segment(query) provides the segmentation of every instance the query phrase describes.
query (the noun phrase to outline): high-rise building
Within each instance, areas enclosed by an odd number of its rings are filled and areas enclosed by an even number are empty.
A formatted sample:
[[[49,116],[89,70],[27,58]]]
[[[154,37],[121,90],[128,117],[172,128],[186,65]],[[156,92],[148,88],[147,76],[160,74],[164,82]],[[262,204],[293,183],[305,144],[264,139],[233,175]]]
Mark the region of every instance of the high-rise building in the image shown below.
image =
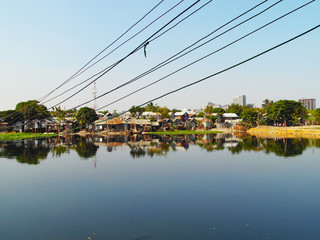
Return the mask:
[[[246,106],[246,95],[239,95],[241,96],[234,97],[233,100],[233,104],[237,104],[242,106]]]
[[[299,102],[302,103],[302,104],[306,109],[311,110],[315,110],[316,108],[316,99],[299,99]]]

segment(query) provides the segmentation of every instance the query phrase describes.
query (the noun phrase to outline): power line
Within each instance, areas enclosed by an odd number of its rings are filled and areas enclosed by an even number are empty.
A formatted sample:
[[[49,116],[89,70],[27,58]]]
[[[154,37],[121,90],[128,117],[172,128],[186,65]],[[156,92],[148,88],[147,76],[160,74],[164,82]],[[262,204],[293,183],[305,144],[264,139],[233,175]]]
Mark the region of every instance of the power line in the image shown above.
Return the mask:
[[[164,94],[137,106],[135,107],[141,107],[151,102],[153,102],[160,99],[164,97],[172,94],[194,85],[211,78],[221,74],[239,66],[240,66],[257,58],[280,47],[285,45],[315,30],[320,27],[320,24],[316,26],[292,38],[273,47],[258,54],[243,61],[233,65],[220,71],[203,78],[181,87],[172,91],[168,92]],[[79,129],[85,126],[87,126],[87,124],[82,125],[82,126],[69,130],[69,132]],[[129,110],[125,110],[127,111],[124,111],[120,114],[118,116],[127,112],[129,112]],[[99,122],[106,121],[104,120],[100,120],[102,121],[97,121]]]
[[[247,22],[262,14],[278,4],[284,0],[280,0],[275,3],[260,12],[249,18],[234,26],[204,43],[200,45],[178,57],[174,59],[172,59],[173,57],[168,58],[172,60],[168,61],[168,59],[154,67],[146,72],[144,72],[148,74],[142,74],[137,77],[118,86],[98,96],[97,98],[100,98],[125,86],[134,82],[143,77],[160,68],[186,55],[200,47],[201,47],[215,39],[221,36]],[[199,40],[195,42],[197,43],[192,44],[183,50],[176,54],[174,56],[178,55],[187,49],[199,42]],[[76,106],[75,108],[77,108],[90,102],[94,100],[90,100]],[[239,15],[243,17],[243,14]],[[221,30],[221,27],[217,28]],[[255,8],[251,8],[250,10],[254,9]],[[260,5],[260,4],[256,6],[256,7]],[[222,25],[225,26],[225,25],[226,24]],[[248,12],[247,10],[246,13]],[[213,31],[214,32],[217,30]]]
[[[145,105],[156,100],[160,99],[164,97],[172,94],[194,85],[211,78],[228,71],[239,66],[251,61],[255,59],[284,45],[288,44],[288,43],[297,39],[315,30],[320,27],[320,24],[316,26],[292,38],[273,47],[243,61],[224,69],[220,71],[203,78],[181,87],[172,91],[166,93],[160,96],[146,102],[135,107],[140,107]],[[127,110],[123,113],[128,112]]]
[[[90,60],[82,67],[75,73],[65,81],[53,90],[44,96],[39,99],[38,102],[41,102],[49,96],[54,92],[71,80],[80,75],[79,73],[95,59],[113,45],[119,40],[146,17],[153,11],[162,3],[166,0],[162,0],[157,4],[141,18],[131,26],[122,34],[110,44],[106,47]],[[169,12],[185,0],[181,0],[181,1],[165,13],[152,22],[153,23],[164,15]],[[12,113],[4,117],[8,117],[13,115],[16,113]],[[56,97],[42,103],[43,104],[47,103],[47,102],[56,98]],[[22,110],[28,108],[28,105],[25,105]],[[99,73],[90,78],[90,79],[99,74]],[[12,121],[14,121],[18,118],[16,118]],[[63,94],[67,92],[67,91],[63,93]],[[148,26],[151,25],[150,23]],[[146,29],[145,27],[143,30]],[[142,31],[138,32],[141,33]],[[137,36],[138,34],[134,35]],[[58,95],[61,96],[62,94]]]
[[[113,67],[114,64],[111,65],[97,73],[85,80],[79,83],[56,96],[44,102],[43,103],[43,104],[53,100],[61,96],[79,86],[90,80],[95,77],[102,73],[106,70],[112,67]],[[166,33],[174,28],[182,22],[184,21],[200,10],[204,7],[208,5],[209,3],[213,1],[214,0],[210,0],[197,9],[184,18],[174,25],[156,37],[150,40],[149,43],[157,39]],[[269,1],[267,0],[264,2]],[[105,58],[107,56],[106,54]]]
[[[100,110],[115,103],[128,97],[136,93],[153,85],[167,78],[196,63],[214,54],[215,54],[228,47],[251,35],[256,32],[270,25],[287,16],[299,10],[304,7],[305,7],[315,1],[316,0],[313,0],[309,2],[285,14],[260,27],[243,36],[220,48],[192,62],[173,72],[157,80],[138,89],[114,101],[97,109],[98,110]]]
[[[109,48],[113,45],[125,35],[134,27],[139,23],[153,11],[162,3],[165,1],[163,0],[162,0],[157,4],[142,17],[136,22],[131,26],[122,34],[117,38],[110,44],[106,47],[90,60],[82,67],[75,73],[64,82],[46,95],[39,99],[39,101],[43,101],[45,99],[54,92],[65,84],[73,79],[87,66],[99,56]]]
[[[79,90],[75,93],[65,99],[57,104],[49,108],[49,109],[59,105],[68,100],[82,91],[89,86],[94,82],[101,78],[103,76],[127,58],[139,50],[143,48],[145,44],[157,34],[160,32],[174,21],[198,3],[201,1],[199,0],[197,0],[192,4],[176,16],[162,27],[149,37],[137,47],[132,51],[124,57],[115,63],[114,62],[113,66],[101,74],[88,84]]]

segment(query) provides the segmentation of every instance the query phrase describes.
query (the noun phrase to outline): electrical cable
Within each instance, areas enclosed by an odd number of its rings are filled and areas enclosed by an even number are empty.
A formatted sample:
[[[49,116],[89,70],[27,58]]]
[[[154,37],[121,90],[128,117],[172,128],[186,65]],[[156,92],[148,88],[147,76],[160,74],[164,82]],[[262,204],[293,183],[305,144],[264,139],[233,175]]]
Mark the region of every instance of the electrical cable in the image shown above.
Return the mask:
[[[152,99],[137,106],[135,107],[141,107],[149,103],[150,103],[177,92],[194,85],[211,78],[233,69],[253,60],[270,52],[291,42],[301,37],[314,31],[320,27],[320,24],[294,37],[264,51],[257,54],[252,57],[248,58],[245,60],[231,66],[213,74],[207,76],[191,83],[166,93],[162,95]],[[88,125],[89,124],[85,124],[83,125],[78,127],[70,130],[67,132],[70,132]],[[129,112],[129,110],[126,110],[117,115],[119,116],[125,113]],[[101,122],[106,120],[101,120],[96,123]],[[57,136],[59,135],[58,133]]]
[[[87,79],[76,85],[70,88],[56,96],[42,103],[44,104],[57,98],[61,96],[79,86],[90,80],[96,76],[102,73],[106,70],[112,67],[114,65],[111,65],[106,68],[95,74]],[[161,36],[165,34],[166,33],[171,30],[182,22],[187,19],[200,10],[204,7],[208,5],[209,3],[213,1],[214,0],[210,0],[197,9],[181,20],[173,26],[168,29],[162,33],[158,36],[149,41],[150,42],[151,42],[157,39]],[[267,0],[264,2],[269,1]]]
[[[230,28],[222,33],[193,49],[182,55],[177,57],[177,58],[170,61],[165,60],[165,62],[164,64],[159,66],[159,63],[157,66],[159,67],[155,68],[155,66],[152,71],[148,72],[148,74],[182,57],[200,47],[201,47],[215,39],[223,35],[237,27],[251,20],[267,11],[278,4],[284,0],[280,0],[260,12],[236,25],[235,26]],[[75,108],[77,108],[81,106],[91,102],[106,95],[119,89],[138,80],[139,79],[144,76],[138,75],[142,77],[137,77],[118,86],[104,93],[93,99],[87,101],[81,104],[76,106]],[[184,51],[186,49],[185,47]],[[181,52],[182,51],[178,52],[181,53]],[[170,60],[172,58],[171,56]]]
[[[64,82],[53,90],[44,96],[37,100],[39,102],[43,102],[42,105],[43,104],[49,101],[44,102],[42,101],[58,89],[68,82],[75,78],[77,74],[93,61],[95,59],[99,56],[109,48],[113,45],[119,40],[146,17],[153,11],[163,2],[166,0],[162,0],[157,4],[149,11],[142,17],[136,22],[131,26],[122,34],[115,40],[101,51],[88,62],[82,67],[74,74]],[[158,19],[164,15],[169,12],[185,0],[182,0],[168,11],[164,14],[163,14],[155,20],[152,22],[154,22]],[[12,115],[16,114],[14,113],[12,113],[4,117],[6,117],[6,118],[11,116]],[[22,110],[28,108],[28,104],[21,109]],[[91,77],[92,78],[97,75],[99,74],[99,73]],[[12,121],[14,121],[18,118],[16,118]],[[135,36],[138,35],[137,33]]]
[[[110,68],[106,71],[101,74],[88,84],[79,90],[75,93],[68,97],[62,101],[49,108],[50,109],[57,106],[70,99],[81,92],[82,91],[89,86],[94,82],[95,82],[123,61],[130,56],[144,47],[145,44],[157,34],[160,32],[178,18],[194,6],[200,2],[200,0],[197,0],[192,4],[176,16],[162,27],[149,37],[137,47],[132,51],[124,57],[118,61]]]
[[[251,61],[263,55],[291,42],[315,30],[320,27],[320,24],[316,26],[292,38],[273,47],[243,61],[233,65],[220,71],[203,78],[181,87],[166,93],[153,99],[146,102],[135,107],[141,107],[149,103],[162,98],[164,97],[172,94],[194,85],[211,78],[221,74],[239,66]],[[128,112],[129,110],[126,111],[121,114]]]
[[[75,73],[64,82],[46,95],[39,99],[40,102],[47,98],[50,95],[65,84],[75,78],[78,74],[81,71],[99,56],[109,48],[113,45],[125,35],[133,28],[138,24],[146,17],[157,8],[160,4],[164,2],[166,0],[162,0],[157,4],[142,17],[136,22],[131,26],[122,34],[117,38],[110,44],[106,47],[90,60]]]
[[[316,0],[313,0],[279,17],[260,27],[243,36],[220,48],[192,62],[173,72],[157,80],[138,89],[114,101],[97,109],[98,110],[100,110],[111,105],[120,101],[134,94],[151,86],[175,74],[186,68],[191,66],[196,63],[212,55],[217,53],[226,48],[253,34],[262,29],[276,22],[281,19],[286,17],[291,14],[305,7],[315,1]]]

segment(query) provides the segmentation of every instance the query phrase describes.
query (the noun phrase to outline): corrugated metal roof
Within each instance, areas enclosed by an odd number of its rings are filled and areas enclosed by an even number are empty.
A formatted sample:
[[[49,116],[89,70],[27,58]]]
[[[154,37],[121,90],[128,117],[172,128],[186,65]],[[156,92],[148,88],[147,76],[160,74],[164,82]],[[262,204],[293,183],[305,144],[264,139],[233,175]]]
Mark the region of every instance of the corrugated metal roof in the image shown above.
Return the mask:
[[[238,115],[234,113],[225,113],[224,112],[223,117],[227,118],[225,117],[234,118],[234,117],[238,118]]]
[[[124,124],[124,122],[118,118],[114,118],[114,119],[107,120],[107,124],[111,125],[115,125]]]

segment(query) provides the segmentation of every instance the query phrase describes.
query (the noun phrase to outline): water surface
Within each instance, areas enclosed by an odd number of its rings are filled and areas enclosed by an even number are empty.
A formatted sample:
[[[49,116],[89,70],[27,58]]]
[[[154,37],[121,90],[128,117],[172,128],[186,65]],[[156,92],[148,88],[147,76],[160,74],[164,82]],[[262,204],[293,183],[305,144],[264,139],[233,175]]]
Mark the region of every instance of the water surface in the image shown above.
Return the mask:
[[[1,239],[99,239],[126,239],[130,240],[149,239],[320,239],[320,160],[320,140],[294,139],[259,139],[247,136],[242,139],[234,136],[220,135],[161,137],[141,136],[102,138],[55,139],[1,143],[0,148],[1,189],[0,202]]]

